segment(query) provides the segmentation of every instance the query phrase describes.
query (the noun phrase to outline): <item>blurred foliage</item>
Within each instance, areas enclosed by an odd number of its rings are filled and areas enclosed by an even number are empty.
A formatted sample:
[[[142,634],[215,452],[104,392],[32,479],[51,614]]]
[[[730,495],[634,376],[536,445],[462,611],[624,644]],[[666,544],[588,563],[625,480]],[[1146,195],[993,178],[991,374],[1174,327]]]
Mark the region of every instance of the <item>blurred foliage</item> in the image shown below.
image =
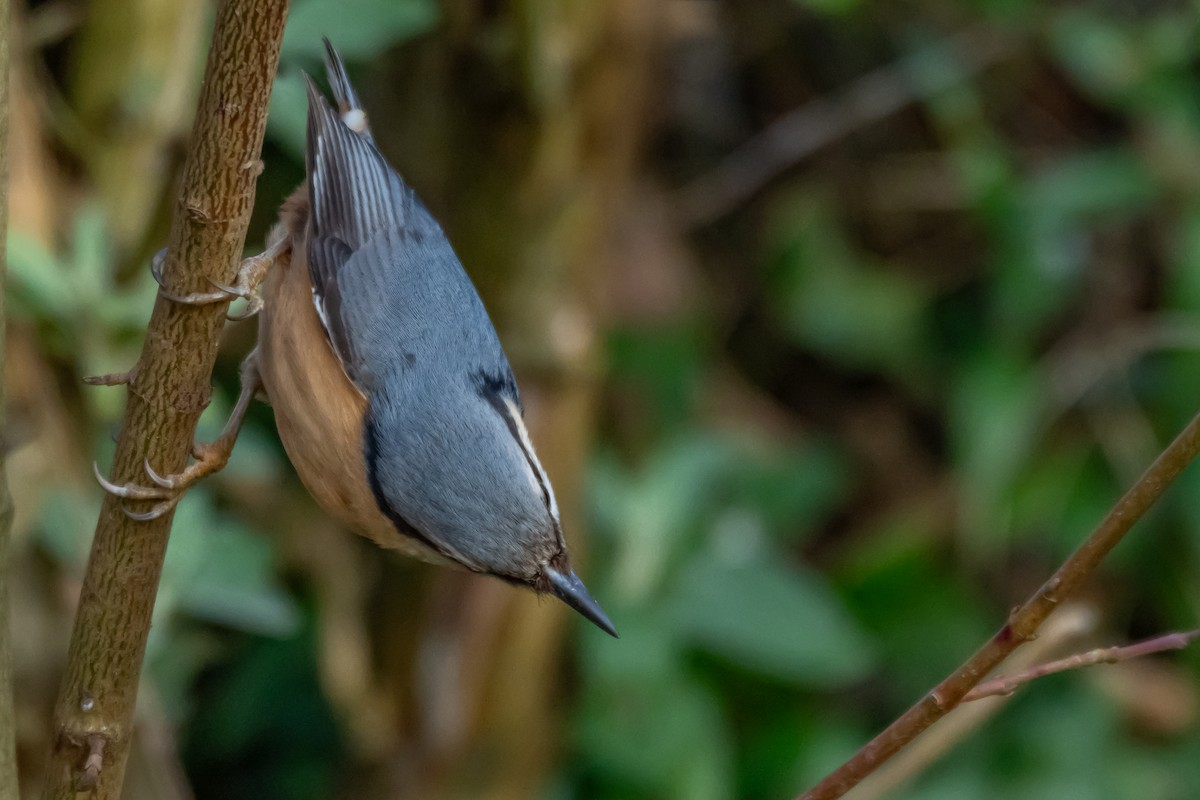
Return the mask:
[[[37,326],[39,337],[53,356],[60,359],[75,359],[79,366],[93,374],[116,371],[140,349],[140,340],[157,287],[147,273],[133,286],[122,287],[114,280],[111,270],[111,253],[105,232],[105,217],[99,208],[88,206],[79,211],[68,234],[68,242],[63,255],[48,253],[43,245],[20,230],[14,230],[8,239],[9,275],[9,292],[14,320]]]
[[[539,796],[550,798],[789,798],[839,763],[976,648],[1087,533],[1200,403],[1200,70],[1196,56],[1200,11],[1181,3],[867,3],[860,0],[662,1],[654,32],[656,97],[647,100],[644,168],[617,217],[605,303],[593,298],[606,370],[597,388],[598,427],[586,474],[587,581],[623,634],[618,643],[579,626],[562,711],[563,751]],[[356,751],[318,676],[322,595],[281,529],[312,513],[274,437],[268,413],[257,407],[228,470],[188,496],[176,517],[148,660],[167,717],[179,727],[183,757],[198,798],[371,796],[354,782],[386,759]],[[1184,651],[1144,670],[1109,667],[1037,681],[894,798],[1187,798],[1200,786],[1200,654]],[[489,3],[295,0],[272,108],[256,242],[291,176],[302,174],[305,101],[301,70],[318,75],[323,34],[342,50],[368,98],[394,102],[373,118],[399,119],[417,88],[437,92],[447,115],[470,117],[483,138],[494,118],[521,116],[503,78],[478,108],[460,98],[491,55],[528,45]],[[40,358],[60,377],[121,370],[134,360],[155,287],[146,270],[121,280],[100,208],[73,203],[55,244],[14,228],[9,243],[12,324],[32,333]],[[1082,599],[1097,610],[1098,628],[1061,646],[1068,652],[1197,625],[1200,606],[1200,471],[1192,469],[1113,557]],[[687,228],[672,215],[643,213],[654,201],[672,208],[673,190],[708,174],[754,133],[811,104],[833,101],[861,74],[890,68],[913,95],[895,114],[837,135],[722,216]],[[36,553],[71,575],[86,556],[98,489],[55,474],[25,521]],[[103,465],[122,404],[117,390],[81,390],[70,384],[63,423]],[[967,28],[1005,39],[1006,55],[981,72],[928,45]],[[236,392],[236,364],[251,334],[235,326],[200,438],[214,436]],[[407,135],[436,139],[436,122],[418,119],[379,136],[383,150],[404,151]],[[925,99],[918,86],[949,74],[960,78]],[[46,67],[53,74],[69,40],[46,47]],[[344,576],[379,592],[378,577]],[[544,46],[570,51],[568,36]]]

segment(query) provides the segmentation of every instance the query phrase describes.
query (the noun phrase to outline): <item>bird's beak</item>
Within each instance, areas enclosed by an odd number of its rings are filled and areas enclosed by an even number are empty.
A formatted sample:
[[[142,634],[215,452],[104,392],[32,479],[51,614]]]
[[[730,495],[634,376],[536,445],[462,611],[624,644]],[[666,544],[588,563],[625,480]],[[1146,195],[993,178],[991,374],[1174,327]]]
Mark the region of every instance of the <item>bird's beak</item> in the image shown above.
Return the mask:
[[[590,595],[583,583],[573,571],[569,571],[565,574],[547,565],[545,574],[551,584],[553,594],[602,630],[615,638],[619,638],[617,631],[601,607]]]

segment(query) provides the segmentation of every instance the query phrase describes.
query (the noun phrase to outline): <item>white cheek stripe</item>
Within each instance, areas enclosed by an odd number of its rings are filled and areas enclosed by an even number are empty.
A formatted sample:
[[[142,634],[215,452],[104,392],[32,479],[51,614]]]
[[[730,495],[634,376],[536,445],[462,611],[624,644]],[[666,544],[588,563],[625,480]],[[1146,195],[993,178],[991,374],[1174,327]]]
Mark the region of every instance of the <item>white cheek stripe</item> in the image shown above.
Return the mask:
[[[548,499],[549,508],[552,516],[556,522],[560,520],[557,502],[548,477],[536,455],[526,427],[523,422],[521,414],[512,401],[506,398],[504,402],[518,435],[519,443],[524,451],[528,461],[534,468],[536,482],[543,491]]]

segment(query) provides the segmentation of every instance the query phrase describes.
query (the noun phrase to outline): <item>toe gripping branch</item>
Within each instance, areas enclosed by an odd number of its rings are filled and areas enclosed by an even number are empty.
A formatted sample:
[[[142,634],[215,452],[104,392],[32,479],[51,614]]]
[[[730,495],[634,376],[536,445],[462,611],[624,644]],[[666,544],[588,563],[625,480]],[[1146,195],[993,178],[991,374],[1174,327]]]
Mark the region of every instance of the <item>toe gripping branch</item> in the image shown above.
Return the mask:
[[[166,288],[162,271],[167,249],[160,250],[151,261],[151,273],[158,285],[160,295],[174,302],[191,305],[204,305],[216,303],[230,303],[239,298],[247,300],[247,308],[240,314],[226,315],[229,320],[238,322],[258,314],[263,304],[259,288],[271,266],[290,245],[289,240],[285,237],[270,246],[261,254],[244,259],[240,265],[233,285],[225,285],[209,278],[208,282],[216,289],[211,292],[197,292],[186,294],[175,294]]]
[[[93,470],[97,481],[105,491],[125,500],[142,501],[158,501],[145,510],[134,511],[123,505],[122,512],[130,518],[139,521],[155,520],[173,509],[186,491],[197,481],[223,468],[228,462],[250,403],[261,387],[256,350],[244,360],[241,371],[241,393],[220,436],[212,443],[194,443],[191,455],[195,461],[180,472],[164,476],[153,468],[148,458],[143,460],[143,470],[153,485],[130,483],[120,484],[112,482],[101,473],[98,464],[93,463]]]
[[[93,464],[93,470],[97,481],[105,491],[125,500],[138,501],[155,501],[148,509],[135,511],[124,505],[121,510],[133,520],[149,521],[163,516],[174,508],[188,488],[197,481],[223,468],[228,462],[250,402],[261,387],[256,350],[243,361],[241,394],[221,435],[212,443],[194,443],[191,454],[194,461],[178,474],[163,475],[154,469],[148,457],[143,460],[143,470],[152,485],[133,483],[118,484],[105,477],[97,464]],[[163,266],[167,250],[160,250],[152,260],[151,273],[163,297],[178,303],[196,305],[231,302],[239,297],[248,301],[248,307],[242,314],[226,316],[232,320],[245,319],[259,313],[263,304],[259,289],[269,269],[290,246],[290,239],[285,236],[268,247],[262,254],[242,260],[233,286],[228,286],[209,279],[216,291],[176,294],[164,286]],[[93,385],[115,385],[131,382],[132,372],[90,377],[84,380]]]

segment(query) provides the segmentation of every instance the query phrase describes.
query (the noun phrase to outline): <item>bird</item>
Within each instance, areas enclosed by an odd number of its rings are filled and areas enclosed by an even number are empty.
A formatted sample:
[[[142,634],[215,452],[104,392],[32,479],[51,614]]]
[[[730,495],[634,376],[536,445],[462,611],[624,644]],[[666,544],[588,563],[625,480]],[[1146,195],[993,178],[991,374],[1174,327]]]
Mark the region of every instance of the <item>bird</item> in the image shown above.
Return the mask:
[[[228,303],[239,297],[248,300],[247,315],[258,314],[258,342],[241,367],[241,392],[222,434],[214,441],[193,446],[193,463],[176,475],[162,475],[146,460],[145,472],[153,485],[115,484],[94,469],[104,489],[125,499],[157,501],[147,510],[124,509],[133,519],[150,520],[169,512],[189,486],[226,465],[250,403],[261,391],[273,408],[281,442],[302,483],[325,510],[382,547],[437,564],[456,566],[556,597],[614,638],[618,631],[572,568],[554,491],[531,442],[515,377],[482,301],[438,222],[376,147],[368,119],[339,54],[325,38],[325,65],[333,106],[306,74],[308,101],[304,182],[284,202],[263,254],[243,260],[233,285],[214,284],[214,291],[184,294],[168,290],[159,258],[151,268],[165,298],[185,304]]]

